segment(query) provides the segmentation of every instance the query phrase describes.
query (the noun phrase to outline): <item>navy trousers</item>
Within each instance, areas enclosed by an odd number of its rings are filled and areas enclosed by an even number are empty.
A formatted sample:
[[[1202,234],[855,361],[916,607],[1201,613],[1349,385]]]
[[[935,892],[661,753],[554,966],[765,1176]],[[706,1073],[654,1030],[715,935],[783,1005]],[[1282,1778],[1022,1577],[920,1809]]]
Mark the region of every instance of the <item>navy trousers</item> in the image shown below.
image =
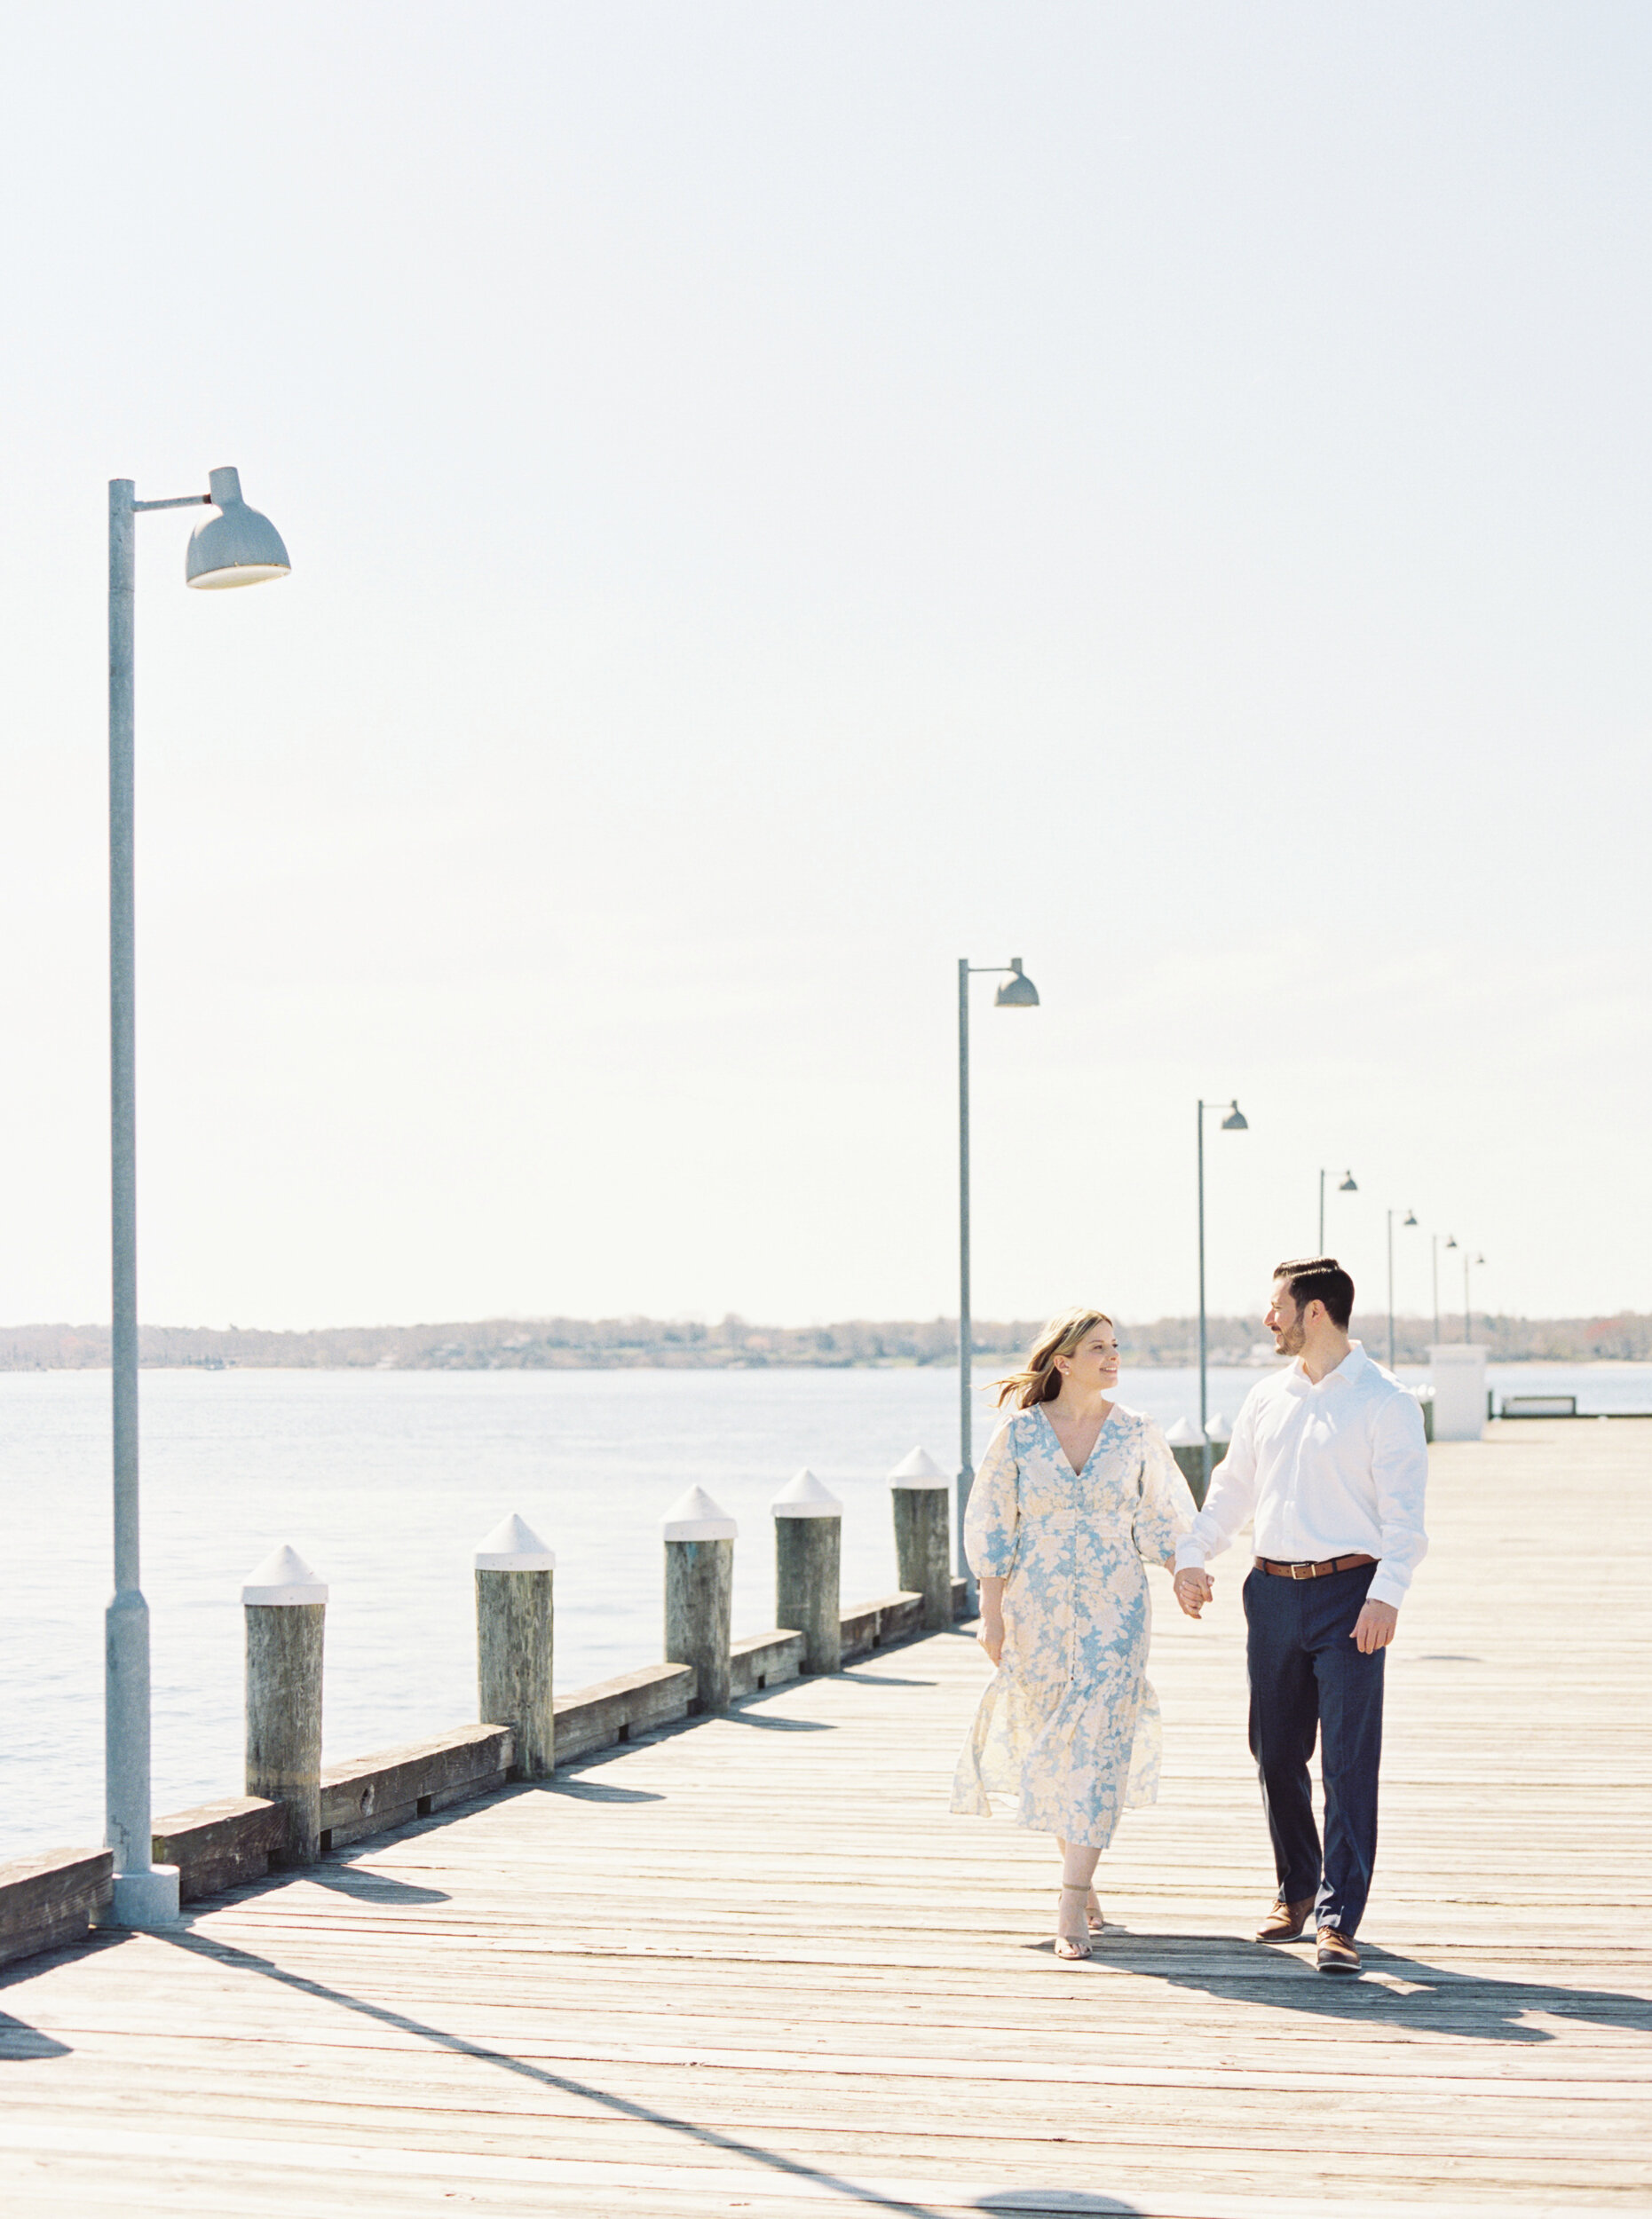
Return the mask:
[[[1361,1654],[1350,1637],[1375,1568],[1370,1565],[1301,1582],[1252,1569],[1244,1584],[1250,1687],[1250,1748],[1257,1761],[1282,1899],[1316,1901],[1316,1924],[1337,1926],[1350,1939],[1356,1932],[1368,1895],[1375,1858],[1385,1654]],[[1323,1851],[1314,1816],[1308,1766],[1317,1733],[1321,1735],[1325,1830]]]

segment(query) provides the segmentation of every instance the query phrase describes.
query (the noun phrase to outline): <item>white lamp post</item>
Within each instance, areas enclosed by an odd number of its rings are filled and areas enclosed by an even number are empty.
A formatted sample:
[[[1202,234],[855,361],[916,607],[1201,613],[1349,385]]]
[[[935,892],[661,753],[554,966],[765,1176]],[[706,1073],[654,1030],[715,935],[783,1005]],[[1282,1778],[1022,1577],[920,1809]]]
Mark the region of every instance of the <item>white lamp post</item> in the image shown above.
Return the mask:
[[[280,535],[267,519],[244,504],[234,468],[211,470],[209,494],[138,502],[130,479],[109,484],[109,743],[111,1097],[115,1593],[106,1614],[106,1840],[114,1853],[114,1923],[151,1928],[178,1916],[178,1870],[152,1866],[148,1610],[140,1586],[136,1230],[134,866],[133,863],[135,517],[139,511],[205,505],[219,512],[198,525],[188,544],[186,583],[201,589],[235,587],[288,574],[290,565]]]
[[[1207,1495],[1212,1473],[1211,1451],[1207,1430],[1207,1337],[1205,1217],[1205,1181],[1203,1140],[1203,1117],[1206,1110],[1223,1107],[1220,1102],[1207,1104],[1202,1098],[1198,1102],[1197,1131],[1199,1323],[1199,1420],[1205,1491]],[[1221,1131],[1248,1131],[1248,1122],[1234,1099],[1228,1105],[1229,1114],[1221,1120]]]
[[[1318,1255],[1325,1254],[1325,1200],[1327,1171],[1322,1167],[1319,1178]],[[1338,1191],[1343,1193],[1358,1192],[1357,1185],[1350,1170],[1346,1170],[1344,1180],[1339,1184]]]
[[[1441,1340],[1441,1327],[1438,1273],[1441,1236],[1436,1233],[1431,1234],[1433,1286],[1434,1344],[1437,1346]],[[1448,1251],[1458,1247],[1453,1235],[1446,1237],[1444,1244]]]
[[[1394,1293],[1394,1228],[1395,1212],[1391,1208],[1387,1212],[1387,1358],[1389,1370],[1393,1370],[1395,1360],[1395,1299]],[[1403,1221],[1403,1228],[1415,1228],[1418,1223],[1414,1212],[1408,1211]]]
[[[966,957],[958,961],[959,1133],[960,1206],[960,1323],[959,1326],[960,1457],[956,1488],[955,1555],[958,1573],[968,1583],[972,1606],[976,1596],[964,1546],[964,1519],[973,1480],[972,1342],[971,1289],[968,1036],[968,984],[971,975],[992,975],[1004,978],[995,995],[996,1007],[1029,1007],[1039,1006],[1039,993],[1016,957],[1006,967],[972,967]]]

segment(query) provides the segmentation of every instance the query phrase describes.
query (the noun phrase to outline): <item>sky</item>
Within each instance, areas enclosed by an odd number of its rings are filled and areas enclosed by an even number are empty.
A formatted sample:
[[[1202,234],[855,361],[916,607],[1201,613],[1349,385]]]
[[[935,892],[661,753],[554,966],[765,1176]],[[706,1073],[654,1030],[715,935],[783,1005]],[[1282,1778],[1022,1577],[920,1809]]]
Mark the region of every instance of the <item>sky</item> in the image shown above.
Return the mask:
[[[1024,959],[1042,1006],[1000,1012],[977,977],[972,1015],[976,1315],[1187,1314],[1197,1301],[1196,1102],[1238,1098],[1250,1130],[1207,1136],[1210,1304],[1257,1308],[1274,1262],[1315,1246],[1320,1169],[1332,1171],[1326,1239],[1379,1307],[1392,1207],[1400,1310],[1427,1313],[1433,1232],[1483,1255],[1474,1305],[1538,1315],[1652,1307],[1647,835],[1652,14],[1632,4],[840,0],[122,6],[72,1],[0,19],[0,1321],[107,1318],[106,481],[162,499],[233,463],[292,552],[290,579],[230,596],[183,590],[186,513],[138,519],[139,1301],[151,1322],[270,1326],[630,1312],[792,1323],[956,1310],[956,965]]]

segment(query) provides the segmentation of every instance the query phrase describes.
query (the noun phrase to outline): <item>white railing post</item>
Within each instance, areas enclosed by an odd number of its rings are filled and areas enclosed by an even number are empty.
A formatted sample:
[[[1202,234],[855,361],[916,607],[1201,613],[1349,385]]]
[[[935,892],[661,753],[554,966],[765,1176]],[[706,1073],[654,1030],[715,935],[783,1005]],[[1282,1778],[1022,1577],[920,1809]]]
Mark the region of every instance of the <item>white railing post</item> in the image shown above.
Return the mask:
[[[293,1549],[283,1545],[257,1565],[242,1587],[246,1636],[245,1793],[283,1804],[289,1816],[286,1847],[272,1853],[272,1862],[296,1866],[313,1865],[319,1853],[324,1635],[328,1586]]]
[[[551,1778],[556,1765],[553,1690],[555,1555],[518,1515],[511,1514],[483,1538],[474,1555],[478,1640],[478,1717],[481,1723],[511,1726],[514,1742],[512,1773],[524,1781]]]
[[[802,1670],[808,1673],[836,1673],[842,1667],[841,1551],[842,1505],[806,1467],[790,1481],[770,1505],[776,1526],[776,1626],[802,1632],[806,1639]]]

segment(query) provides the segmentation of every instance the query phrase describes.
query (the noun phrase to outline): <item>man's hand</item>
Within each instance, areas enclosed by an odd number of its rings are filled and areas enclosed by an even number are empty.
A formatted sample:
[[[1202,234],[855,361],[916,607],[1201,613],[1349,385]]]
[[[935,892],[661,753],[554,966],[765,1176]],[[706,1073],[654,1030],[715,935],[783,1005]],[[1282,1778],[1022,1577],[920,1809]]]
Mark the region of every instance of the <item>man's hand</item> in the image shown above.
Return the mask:
[[[1397,1625],[1398,1607],[1383,1602],[1368,1600],[1363,1606],[1351,1636],[1362,1654],[1370,1654],[1389,1645],[1394,1639]]]
[[[1000,1663],[1005,1636],[1005,1631],[1001,1615],[994,1614],[989,1615],[984,1612],[976,1639],[995,1669]]]
[[[1173,1591],[1184,1614],[1195,1619],[1198,1618],[1205,1605],[1213,1600],[1213,1584],[1208,1573],[1202,1568],[1187,1567],[1177,1571],[1174,1575]]]

